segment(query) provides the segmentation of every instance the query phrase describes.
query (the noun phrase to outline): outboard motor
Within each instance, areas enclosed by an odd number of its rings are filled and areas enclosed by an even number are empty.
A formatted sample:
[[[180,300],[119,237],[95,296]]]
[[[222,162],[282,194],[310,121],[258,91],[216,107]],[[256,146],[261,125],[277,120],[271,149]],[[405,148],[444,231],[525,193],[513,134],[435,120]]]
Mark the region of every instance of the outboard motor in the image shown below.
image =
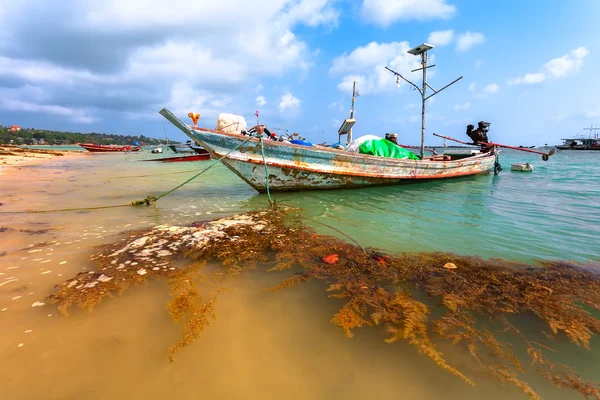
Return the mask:
[[[474,125],[471,124],[467,126],[466,134],[473,140],[473,144],[478,144],[478,142],[482,142],[487,143],[489,141],[487,134],[488,130],[489,132],[489,127],[492,123],[481,121],[478,124],[478,128],[474,131]]]

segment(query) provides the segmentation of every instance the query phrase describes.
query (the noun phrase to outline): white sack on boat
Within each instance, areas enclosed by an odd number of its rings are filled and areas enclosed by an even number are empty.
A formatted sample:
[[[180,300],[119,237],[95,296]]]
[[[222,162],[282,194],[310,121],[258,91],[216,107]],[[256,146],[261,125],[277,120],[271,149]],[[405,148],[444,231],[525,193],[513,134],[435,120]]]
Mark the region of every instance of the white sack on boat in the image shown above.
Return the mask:
[[[383,138],[373,135],[365,135],[358,138],[353,141],[346,147],[346,151],[350,152],[354,152],[358,153],[360,145],[364,143],[365,141],[370,140],[379,140]]]
[[[245,118],[242,116],[233,114],[225,113],[221,113],[218,115],[217,124],[215,130],[222,131],[230,133],[241,133],[241,131],[247,131],[247,124]]]

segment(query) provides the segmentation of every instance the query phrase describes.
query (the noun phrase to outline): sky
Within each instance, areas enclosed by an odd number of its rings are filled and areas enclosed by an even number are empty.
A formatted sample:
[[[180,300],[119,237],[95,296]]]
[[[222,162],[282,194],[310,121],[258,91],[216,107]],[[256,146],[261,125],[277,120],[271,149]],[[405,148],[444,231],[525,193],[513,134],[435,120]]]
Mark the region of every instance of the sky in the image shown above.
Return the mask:
[[[462,75],[462,80],[427,101],[426,145],[441,144],[434,132],[466,141],[465,126],[482,120],[491,122],[489,137],[496,142],[515,145],[560,144],[560,139],[587,133],[583,128],[600,125],[600,23],[600,2],[596,0],[561,1],[553,0],[478,2],[463,0],[183,0],[0,0],[0,124],[78,132],[96,132],[163,137],[183,141],[188,139],[157,113],[166,106],[187,122],[188,111],[202,114],[198,125],[214,129],[219,112],[243,115],[250,125],[256,123],[255,111],[259,110],[260,124],[299,133],[315,143],[337,142],[337,130],[350,111],[352,82],[356,80],[360,95],[356,101],[354,136],[398,132],[401,144],[420,144],[420,95],[402,81],[398,89],[387,65],[420,86],[420,74],[410,70],[418,67],[419,58],[406,51],[424,42],[432,44],[428,82],[436,90]]]

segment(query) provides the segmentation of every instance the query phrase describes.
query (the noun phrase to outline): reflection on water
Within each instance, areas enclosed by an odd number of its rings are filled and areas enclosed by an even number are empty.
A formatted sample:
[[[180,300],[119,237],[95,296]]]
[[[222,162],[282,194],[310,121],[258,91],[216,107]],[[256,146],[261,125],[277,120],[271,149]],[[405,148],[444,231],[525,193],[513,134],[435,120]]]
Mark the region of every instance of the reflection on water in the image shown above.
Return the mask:
[[[69,318],[58,317],[50,304],[40,305],[56,284],[93,267],[88,258],[94,246],[127,239],[127,231],[162,224],[181,224],[263,207],[267,201],[221,165],[158,202],[158,207],[116,208],[106,210],[40,214],[4,214],[0,223],[0,372],[0,398],[15,399],[236,398],[387,398],[432,399],[526,398],[517,390],[481,378],[474,389],[442,370],[407,343],[384,344],[385,331],[378,329],[359,330],[351,341],[329,321],[341,303],[327,297],[319,283],[311,283],[273,294],[262,290],[282,280],[279,275],[256,271],[234,278],[226,285],[235,290],[220,297],[217,318],[194,345],[181,352],[173,365],[167,362],[165,350],[176,341],[181,331],[171,321],[165,309],[168,293],[157,280],[98,305],[94,313],[75,310]],[[537,168],[529,175],[505,172],[500,175],[359,190],[275,194],[278,202],[305,207],[307,216],[340,229],[365,245],[397,251],[434,250],[503,258],[560,258],[586,260],[600,259],[600,246],[593,246],[600,232],[598,166],[579,167],[586,161],[559,152],[546,164],[515,153],[503,153],[501,161],[507,166],[512,160],[533,161]],[[159,165],[134,161],[149,155],[121,154],[54,160],[0,176],[2,188],[1,211],[124,204],[169,190],[196,172],[174,174],[185,170],[198,171],[207,164]],[[573,362],[586,378],[600,380],[597,370],[598,354],[569,346],[561,355]],[[580,398],[573,394],[559,391],[533,377],[526,378],[547,399]],[[461,355],[450,353],[460,366]],[[314,228],[336,234],[321,225]],[[600,344],[592,340],[592,349]]]

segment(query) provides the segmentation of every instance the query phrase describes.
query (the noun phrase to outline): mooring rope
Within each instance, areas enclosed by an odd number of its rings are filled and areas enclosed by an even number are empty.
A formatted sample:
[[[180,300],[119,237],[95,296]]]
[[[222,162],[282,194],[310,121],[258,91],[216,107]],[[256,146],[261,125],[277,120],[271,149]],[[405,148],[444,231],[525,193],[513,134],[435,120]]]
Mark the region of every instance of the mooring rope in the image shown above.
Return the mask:
[[[494,171],[494,175],[498,175],[501,170],[502,172],[502,168],[499,161],[499,154],[497,153],[495,154]]]
[[[172,189],[157,196],[151,195],[142,200],[137,200],[127,204],[94,207],[72,208],[61,209],[43,210],[8,211],[1,211],[0,214],[15,214],[38,213],[64,212],[71,211],[82,211],[104,209],[144,205],[152,205],[156,206],[156,202],[161,198],[173,192],[191,181],[213,167],[235,150],[252,139],[252,137],[247,137],[249,138],[240,143],[235,147],[217,160],[216,160],[209,166],[181,184]]]
[[[272,199],[270,194],[269,179],[268,167],[266,161],[264,149],[264,145],[262,135],[259,135],[260,145],[261,143],[261,149],[263,161],[265,168],[265,179],[266,189],[269,201],[270,206],[276,208],[276,204]]]
[[[158,173],[149,174],[141,175],[120,176],[116,177],[117,178],[132,178],[151,177],[163,175],[181,174],[185,173],[196,172],[197,170],[195,169],[193,170],[189,170],[172,172]]]

